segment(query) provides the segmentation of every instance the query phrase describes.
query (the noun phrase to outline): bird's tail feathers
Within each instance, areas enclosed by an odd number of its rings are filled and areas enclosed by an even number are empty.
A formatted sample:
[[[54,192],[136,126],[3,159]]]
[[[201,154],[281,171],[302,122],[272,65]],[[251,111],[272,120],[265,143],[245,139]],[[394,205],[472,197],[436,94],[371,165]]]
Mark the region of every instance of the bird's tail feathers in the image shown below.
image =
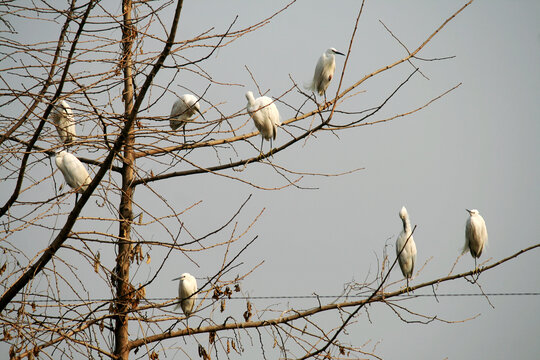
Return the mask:
[[[461,252],[461,255],[465,254],[465,253],[469,252],[469,246],[467,242],[466,242]]]
[[[314,82],[313,81],[309,81],[309,82],[306,83],[306,81],[303,85],[304,89],[306,90],[315,92],[316,88],[315,90]]]

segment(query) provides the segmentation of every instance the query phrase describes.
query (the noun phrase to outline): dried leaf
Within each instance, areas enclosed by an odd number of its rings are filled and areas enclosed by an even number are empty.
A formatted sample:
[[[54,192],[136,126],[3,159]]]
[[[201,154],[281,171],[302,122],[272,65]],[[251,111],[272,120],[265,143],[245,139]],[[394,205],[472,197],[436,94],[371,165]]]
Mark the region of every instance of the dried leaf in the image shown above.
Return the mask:
[[[3,265],[0,269],[0,275],[2,275],[5,271],[7,267],[7,262],[3,264]]]
[[[223,312],[225,311],[226,306],[225,299],[222,299],[221,302],[220,311]]]
[[[240,286],[239,284],[235,284],[235,286],[234,291],[236,292],[240,292],[241,290]]]
[[[140,263],[144,258],[144,256],[142,250],[142,246],[139,244],[137,244],[132,250],[130,255],[130,259],[132,263],[134,259],[137,261],[137,264],[141,264]]]
[[[199,357],[202,357],[202,353],[204,350],[204,349],[201,344],[198,344],[198,353]]]
[[[99,272],[100,260],[100,252],[98,251],[94,259],[94,269],[95,273],[97,273]]]
[[[215,331],[211,331],[210,333],[209,331],[209,343],[212,344],[216,341],[215,340],[216,332]]]
[[[149,264],[150,264],[151,260],[150,254],[148,252],[147,254],[147,258],[146,263]]]
[[[198,352],[199,356],[203,358],[203,360],[208,360],[212,359],[210,357],[203,346],[200,344],[199,343]]]
[[[214,290],[214,294],[213,294],[212,298],[215,300],[219,299],[220,296],[222,292],[221,292],[219,288],[215,288]]]
[[[250,319],[252,315],[251,308],[252,310],[252,306],[250,302],[248,300],[246,306],[247,310],[244,312],[243,316],[246,322],[248,322]]]

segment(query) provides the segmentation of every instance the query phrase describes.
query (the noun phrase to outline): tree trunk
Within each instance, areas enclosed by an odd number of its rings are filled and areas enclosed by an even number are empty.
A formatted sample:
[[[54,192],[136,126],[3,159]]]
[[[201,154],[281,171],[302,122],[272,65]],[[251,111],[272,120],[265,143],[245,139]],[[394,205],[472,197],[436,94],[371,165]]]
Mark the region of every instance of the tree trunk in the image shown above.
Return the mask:
[[[128,311],[134,295],[129,276],[130,264],[130,256],[132,248],[131,239],[131,226],[133,217],[132,210],[132,198],[134,190],[133,184],[134,172],[134,155],[133,151],[134,133],[132,125],[124,145],[124,154],[122,174],[122,190],[119,211],[120,227],[119,231],[118,250],[116,269],[116,300],[115,349],[114,353],[121,359],[129,359]],[[125,107],[125,119],[128,119],[133,107],[134,88],[132,74],[132,47],[135,31],[133,27],[131,18],[132,6],[131,0],[123,0],[123,12],[124,22],[122,30],[123,55],[121,61],[121,65],[124,75],[124,88],[123,99]]]

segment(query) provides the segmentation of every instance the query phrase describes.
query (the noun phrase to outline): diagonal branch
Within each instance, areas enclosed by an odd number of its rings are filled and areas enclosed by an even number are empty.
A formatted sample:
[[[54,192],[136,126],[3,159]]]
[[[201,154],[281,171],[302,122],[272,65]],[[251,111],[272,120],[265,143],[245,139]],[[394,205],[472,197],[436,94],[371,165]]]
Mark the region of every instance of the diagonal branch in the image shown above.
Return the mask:
[[[67,13],[65,22],[60,33],[56,49],[46,81],[36,99],[17,123],[10,129],[0,137],[0,144],[2,144],[5,140],[11,136],[11,134],[25,122],[40,102],[52,82],[64,40],[65,35],[68,29],[68,26],[71,20],[75,5],[75,0],[72,0],[69,12]],[[84,18],[80,25],[79,30],[81,30],[87,18]],[[71,57],[69,55],[66,67],[69,67]],[[63,80],[60,84],[60,92],[63,85]],[[61,93],[57,90],[55,98]],[[75,39],[75,44],[78,39],[78,35]],[[63,74],[67,73],[66,68]],[[71,49],[74,49],[73,45]]]
[[[67,238],[81,211],[95,189],[108,170],[116,155],[120,150],[135,120],[137,112],[150,85],[169,54],[174,40],[182,7],[183,0],[179,0],[176,9],[169,37],[163,50],[148,76],[147,76],[139,94],[136,98],[132,111],[126,120],[124,127],[116,140],[112,149],[109,153],[107,157],[103,162],[94,178],[82,195],[67,219],[65,224],[51,244],[48,248],[44,250],[43,255],[22,274],[18,280],[10,287],[5,292],[0,299],[0,312],[4,310],[11,301],[22,288],[41,271],[57,252]],[[88,15],[92,2],[90,2],[86,16]]]
[[[386,282],[390,274],[398,261],[399,258],[404,250],[406,245],[413,235],[417,226],[415,225],[405,243],[397,255],[389,269],[386,275],[382,280],[378,287],[371,294],[368,299],[361,303],[347,318],[335,332],[331,339],[327,341],[325,345],[317,350],[311,353],[309,353],[299,359],[301,360],[309,358],[314,356],[324,351],[336,340],[338,336],[344,329],[347,325],[365,305],[371,302],[381,290],[383,286]]]
[[[28,160],[32,152],[31,151],[35,143],[36,143],[56,100],[61,94],[78,41],[87,20],[89,13],[93,6],[93,0],[88,3],[88,6],[72,43],[63,73],[56,92],[51,102],[46,109],[44,115],[39,124],[26,148],[20,167],[19,173],[15,187],[11,196],[5,204],[0,210],[0,217],[4,215],[15,202],[18,198],[24,177]],[[75,4],[75,1],[72,1],[71,7],[61,32],[52,66],[45,84],[39,96],[18,123],[3,135],[0,140],[0,144],[6,139],[22,124],[38,105],[43,95],[46,91],[52,81],[56,64],[58,59],[63,42],[64,37],[71,19]]]
[[[135,180],[134,183],[135,185],[143,183],[145,184],[156,181],[174,177],[192,175],[197,174],[210,173],[231,168],[247,166],[246,165],[253,162],[257,162],[270,157],[282,151],[319,130],[320,130],[326,127],[339,128],[342,126],[330,124],[331,119],[332,119],[330,114],[329,116],[316,126],[295,137],[286,143],[278,147],[272,149],[267,153],[258,155],[254,157],[243,159],[237,161],[210,167],[204,167],[200,166],[195,169],[172,172],[148,177]],[[354,122],[357,123],[362,121],[372,116],[383,108],[383,107],[410,79],[418,70],[415,70],[401,83],[398,86],[381,104],[373,109],[369,114]],[[253,134],[259,134],[257,132],[256,132],[242,136],[247,137]]]
[[[288,125],[310,117],[332,108],[337,102],[363,83],[373,77],[381,73],[391,69],[415,57],[447,24],[474,1],[470,0],[458,10],[448,18],[414,50],[406,56],[392,63],[380,68],[365,76],[341,92],[333,99],[313,110],[309,112],[296,117],[291,118],[282,122],[282,125]],[[152,155],[156,155],[176,151],[187,149],[193,149],[201,147],[209,147],[218,145],[231,143],[247,139],[259,135],[258,130],[250,133],[229,138],[206,141],[193,144],[183,144],[150,150],[143,150],[135,153],[136,158]]]
[[[267,327],[290,322],[329,310],[339,310],[348,307],[353,307],[364,306],[369,303],[384,302],[391,298],[399,296],[408,293],[406,288],[397,291],[385,293],[380,293],[367,299],[362,300],[328,304],[290,315],[272,319],[256,321],[251,321],[236,323],[227,323],[196,328],[192,328],[158,334],[134,340],[130,342],[131,349],[154,342],[172,338],[203,333],[208,333],[229,330]],[[430,287],[435,284],[446,282],[462,278],[490,270],[523,254],[540,247],[540,242],[519,251],[491,265],[459,274],[444,277],[432,280],[409,288],[409,291]]]

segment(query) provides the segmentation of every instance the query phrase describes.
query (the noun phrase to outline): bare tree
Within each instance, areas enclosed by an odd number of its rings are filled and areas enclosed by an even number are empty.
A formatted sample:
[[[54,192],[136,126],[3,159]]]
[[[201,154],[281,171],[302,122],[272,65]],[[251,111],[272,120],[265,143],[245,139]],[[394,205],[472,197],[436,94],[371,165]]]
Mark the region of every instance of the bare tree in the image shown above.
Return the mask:
[[[182,1],[159,2],[123,0],[122,4],[93,0],[82,2],[72,1],[64,8],[43,1],[26,8],[15,2],[3,2],[0,18],[5,36],[0,38],[2,49],[2,77],[1,168],[3,183],[1,247],[4,254],[0,270],[2,291],[0,307],[3,340],[10,345],[10,358],[54,357],[127,359],[130,354],[151,359],[178,352],[194,355],[184,344],[196,341],[199,356],[205,359],[246,351],[242,338],[259,348],[262,358],[335,358],[378,357],[361,345],[340,343],[339,336],[366,305],[377,302],[390,307],[402,320],[404,312],[418,321],[429,322],[435,319],[409,311],[393,300],[407,291],[383,291],[395,262],[384,255],[378,276],[361,284],[348,284],[342,296],[330,303],[309,309],[259,309],[247,298],[242,320],[227,311],[228,300],[241,295],[241,281],[261,264],[240,261],[257,238],[252,229],[264,209],[245,223],[238,219],[251,197],[230,205],[230,213],[197,235],[183,219],[200,203],[187,203],[179,210],[171,206],[167,189],[158,185],[163,179],[180,179],[201,174],[228,178],[259,189],[277,190],[292,186],[302,188],[302,177],[324,175],[298,172],[276,162],[295,144],[325,131],[337,132],[408,116],[423,109],[460,85],[427,99],[424,104],[388,118],[377,117],[380,111],[412,77],[421,73],[414,62],[440,59],[420,59],[418,55],[445,26],[472,2],[463,5],[413,49],[406,48],[388,28],[407,54],[359,79],[345,81],[349,56],[363,8],[360,4],[342,72],[334,77],[339,91],[323,103],[290,78],[288,90],[274,98],[276,103],[294,110],[297,115],[284,121],[279,131],[287,140],[268,152],[260,153],[258,133],[249,131],[251,122],[243,106],[233,111],[205,94],[213,86],[236,87],[218,82],[204,67],[215,52],[270,23],[296,1],[248,26],[238,27],[234,18],[226,29],[211,28],[190,39],[182,39]],[[218,251],[222,260],[215,269],[201,275],[195,313],[203,316],[198,324],[185,319],[172,309],[179,299],[147,297],[146,289],[161,275],[165,266],[180,257],[195,264],[203,260],[204,254]],[[92,181],[72,207],[73,189],[64,186],[51,157],[66,146],[59,141],[51,116],[55,104],[64,99],[73,107],[78,134],[69,149],[90,169]],[[181,74],[189,72],[206,84],[200,88],[183,88],[198,98],[207,122],[199,116],[185,128],[185,137],[169,129],[169,117],[157,105],[167,94],[179,95],[173,86]],[[409,77],[398,79],[378,106],[351,112],[340,111],[343,103],[350,103],[365,81],[407,62],[411,65]],[[38,33],[34,43],[17,40],[12,22],[18,17],[37,28],[48,28],[59,33],[56,39],[45,38],[51,32]],[[255,164],[265,165],[283,181],[270,185],[250,180],[243,170]],[[475,274],[470,271],[411,286],[411,291]],[[318,323],[319,314],[330,314],[340,320],[337,327],[325,328]],[[486,271],[540,245],[535,245],[479,270]],[[150,263],[157,264],[143,282],[135,282]],[[302,103],[288,102],[289,93],[301,94]],[[33,239],[32,254],[25,251],[27,239]],[[138,202],[135,190],[144,193],[145,203]],[[166,340],[183,338],[179,345]],[[55,194],[47,194],[52,184]],[[209,338],[204,346],[202,335]]]

